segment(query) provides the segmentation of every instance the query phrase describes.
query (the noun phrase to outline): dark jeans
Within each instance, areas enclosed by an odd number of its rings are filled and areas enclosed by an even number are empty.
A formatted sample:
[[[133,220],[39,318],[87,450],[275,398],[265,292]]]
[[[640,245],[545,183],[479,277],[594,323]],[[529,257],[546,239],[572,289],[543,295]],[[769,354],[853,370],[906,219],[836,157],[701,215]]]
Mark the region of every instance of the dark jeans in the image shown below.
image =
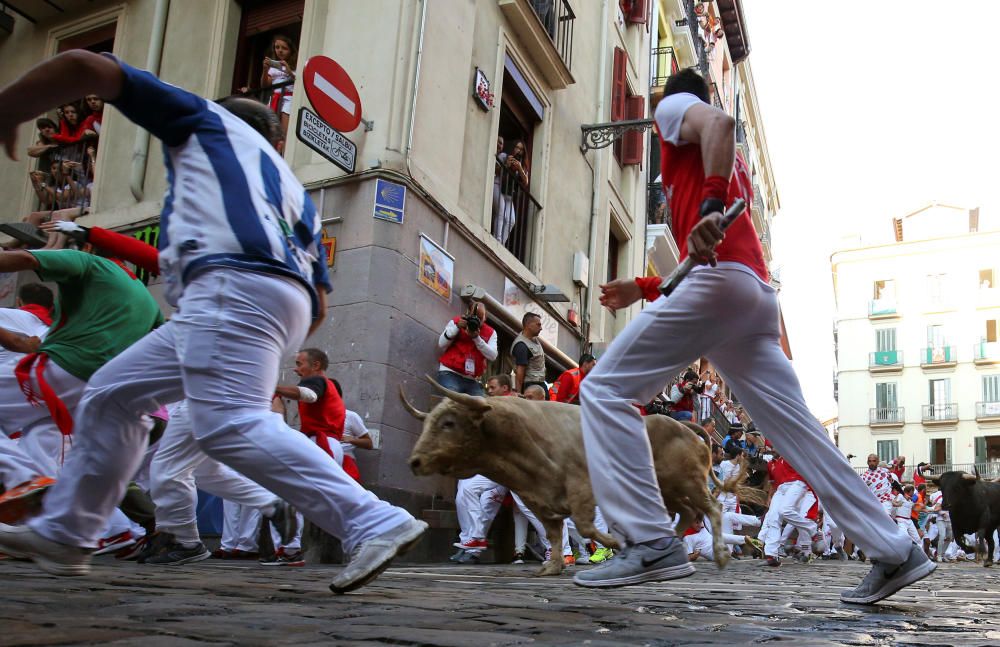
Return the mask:
[[[453,391],[470,395],[483,397],[485,394],[481,384],[477,380],[459,375],[450,371],[439,371],[437,377],[438,382],[443,386]]]

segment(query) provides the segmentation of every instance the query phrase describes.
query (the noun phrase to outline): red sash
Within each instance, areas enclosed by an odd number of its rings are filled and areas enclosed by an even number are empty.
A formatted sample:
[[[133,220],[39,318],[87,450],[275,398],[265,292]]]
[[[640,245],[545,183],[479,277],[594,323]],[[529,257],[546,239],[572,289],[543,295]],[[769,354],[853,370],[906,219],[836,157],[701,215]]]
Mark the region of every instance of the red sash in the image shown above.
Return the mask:
[[[71,435],[73,430],[73,418],[65,405],[45,379],[44,370],[49,359],[48,355],[44,352],[28,354],[19,361],[15,369],[15,375],[21,389],[29,403],[34,406],[40,406],[39,395],[34,392],[30,384],[30,371],[35,365],[35,374],[41,392],[40,396],[47,406],[51,417],[61,432],[65,436]]]

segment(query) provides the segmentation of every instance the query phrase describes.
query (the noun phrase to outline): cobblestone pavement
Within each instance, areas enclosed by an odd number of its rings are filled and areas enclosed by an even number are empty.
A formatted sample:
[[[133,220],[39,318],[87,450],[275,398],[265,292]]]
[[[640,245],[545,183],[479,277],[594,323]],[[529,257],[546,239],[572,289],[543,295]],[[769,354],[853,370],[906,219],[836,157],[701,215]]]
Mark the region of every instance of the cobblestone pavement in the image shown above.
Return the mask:
[[[83,644],[192,645],[196,644],[395,645],[658,645],[739,644],[784,641],[800,645],[999,645],[1000,638],[1000,571],[970,564],[942,565],[934,575],[879,605],[868,607],[845,606],[837,600],[840,589],[856,584],[868,569],[866,564],[830,562],[785,565],[769,570],[759,561],[742,560],[719,572],[712,564],[700,564],[696,576],[670,583],[600,591],[575,588],[567,574],[559,578],[534,578],[532,566],[459,566],[404,564],[393,567],[371,585],[346,596],[333,596],[326,587],[337,566],[289,568],[209,561],[182,567],[146,567],[99,557],[91,576],[84,578],[52,578],[23,563],[0,563],[0,645]]]

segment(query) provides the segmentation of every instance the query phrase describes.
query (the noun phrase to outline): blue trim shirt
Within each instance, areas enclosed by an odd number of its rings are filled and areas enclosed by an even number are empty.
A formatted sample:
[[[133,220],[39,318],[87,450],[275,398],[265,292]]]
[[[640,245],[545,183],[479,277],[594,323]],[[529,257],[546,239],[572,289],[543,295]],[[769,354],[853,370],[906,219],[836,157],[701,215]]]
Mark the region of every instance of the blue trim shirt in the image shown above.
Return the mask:
[[[316,316],[316,288],[331,289],[321,242],[321,222],[310,197],[281,156],[263,136],[226,109],[178,87],[164,83],[151,74],[118,61],[124,75],[122,93],[113,103],[126,117],[162,140],[168,183],[160,222],[159,259],[161,274],[166,282],[166,299],[175,307],[186,285],[202,271],[218,266],[289,277],[302,283],[311,294]]]

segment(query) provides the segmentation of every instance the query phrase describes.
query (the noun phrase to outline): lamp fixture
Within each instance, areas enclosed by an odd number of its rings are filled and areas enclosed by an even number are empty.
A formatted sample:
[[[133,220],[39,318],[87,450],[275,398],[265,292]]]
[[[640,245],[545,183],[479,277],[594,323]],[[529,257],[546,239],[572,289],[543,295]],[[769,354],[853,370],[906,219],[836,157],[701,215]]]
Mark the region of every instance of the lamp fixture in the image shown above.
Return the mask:
[[[529,288],[532,295],[536,300],[547,302],[568,302],[571,300],[557,287],[550,284],[539,285],[533,284],[529,284]]]

